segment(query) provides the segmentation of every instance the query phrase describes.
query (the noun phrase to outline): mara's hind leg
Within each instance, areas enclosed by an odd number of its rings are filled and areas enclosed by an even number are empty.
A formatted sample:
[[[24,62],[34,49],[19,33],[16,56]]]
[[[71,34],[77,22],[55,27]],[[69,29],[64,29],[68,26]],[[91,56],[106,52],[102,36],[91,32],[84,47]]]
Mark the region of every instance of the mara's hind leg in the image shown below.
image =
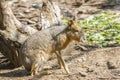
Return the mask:
[[[55,53],[57,57],[58,61],[58,62],[61,68],[63,66],[67,74],[68,72],[69,74],[69,70],[68,67],[65,63],[65,62],[61,56],[61,55],[60,51],[59,51]]]
[[[38,74],[39,66],[40,64],[36,62],[35,61],[32,65],[31,70],[31,76],[37,75]]]
[[[38,62],[34,62],[32,65],[31,70],[31,76],[37,75],[41,75],[39,76],[44,75],[50,74],[51,73],[47,70],[45,70],[43,69],[44,63],[40,64]]]

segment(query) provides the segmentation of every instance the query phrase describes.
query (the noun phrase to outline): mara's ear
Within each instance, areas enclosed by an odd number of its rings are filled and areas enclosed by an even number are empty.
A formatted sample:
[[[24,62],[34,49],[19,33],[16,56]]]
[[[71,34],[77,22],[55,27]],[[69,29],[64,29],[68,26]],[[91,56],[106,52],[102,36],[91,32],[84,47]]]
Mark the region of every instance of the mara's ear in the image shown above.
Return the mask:
[[[73,16],[72,20],[77,22],[77,17],[78,11],[75,10],[73,14]]]
[[[71,20],[68,20],[68,26],[73,24],[73,20],[69,19]]]
[[[68,20],[68,27],[67,25],[68,29],[71,29],[72,23],[73,25],[73,20]]]
[[[68,27],[69,29],[77,27],[78,23],[77,25],[77,14],[75,14],[71,20],[68,20]]]
[[[74,15],[72,21],[78,22],[77,21],[77,15]]]
[[[77,17],[75,16],[73,16],[73,18],[69,20],[68,21],[68,25],[71,25],[76,22],[74,21],[77,21]]]

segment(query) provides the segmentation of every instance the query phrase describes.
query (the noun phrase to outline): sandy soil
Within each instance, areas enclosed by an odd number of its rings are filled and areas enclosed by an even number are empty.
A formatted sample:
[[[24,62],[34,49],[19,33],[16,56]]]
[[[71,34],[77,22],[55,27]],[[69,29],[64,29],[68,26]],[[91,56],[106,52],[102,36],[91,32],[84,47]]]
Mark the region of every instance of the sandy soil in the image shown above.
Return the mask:
[[[63,70],[65,69],[58,69],[57,61],[56,58],[54,58],[46,63],[45,67],[49,67],[50,74],[48,75],[44,75],[42,76],[38,75],[33,77],[29,76],[27,72],[25,71],[23,67],[18,68],[14,69],[4,69],[0,70],[0,80],[120,80],[120,47],[111,47],[107,48],[96,48],[90,49],[86,51],[74,50],[70,53],[66,55],[63,55],[63,56],[65,60],[67,65],[68,65],[70,72],[70,74],[65,74],[67,73]]]

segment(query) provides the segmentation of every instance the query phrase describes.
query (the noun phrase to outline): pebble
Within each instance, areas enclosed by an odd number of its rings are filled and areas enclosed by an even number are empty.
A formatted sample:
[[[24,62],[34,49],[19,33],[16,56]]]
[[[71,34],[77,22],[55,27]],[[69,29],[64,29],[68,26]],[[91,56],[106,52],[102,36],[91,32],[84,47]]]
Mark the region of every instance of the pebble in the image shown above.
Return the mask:
[[[87,72],[94,72],[94,68],[87,68]]]
[[[42,3],[36,3],[32,4],[32,7],[38,9],[42,7]]]
[[[34,24],[37,23],[31,20],[27,20],[27,23],[30,24]]]
[[[26,14],[32,12],[28,9],[23,12],[26,13]]]
[[[117,67],[117,65],[112,61],[107,61],[107,65],[108,69],[116,69]]]
[[[86,77],[87,75],[87,73],[81,71],[81,72],[78,73],[83,77]]]
[[[26,16],[22,13],[18,13],[17,16],[21,17],[25,17]]]

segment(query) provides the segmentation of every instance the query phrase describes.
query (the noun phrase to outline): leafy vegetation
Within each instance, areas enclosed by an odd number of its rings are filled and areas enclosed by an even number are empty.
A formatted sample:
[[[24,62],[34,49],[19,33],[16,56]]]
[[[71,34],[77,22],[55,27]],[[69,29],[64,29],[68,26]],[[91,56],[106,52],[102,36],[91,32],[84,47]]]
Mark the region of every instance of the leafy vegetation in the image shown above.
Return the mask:
[[[87,43],[92,44],[93,44],[97,45],[101,47],[103,46],[107,46],[113,44],[120,44],[120,15],[113,12],[106,11],[108,12],[102,12],[101,14],[94,16],[88,18],[88,19],[81,21],[79,21],[79,23],[82,27],[83,26],[84,29],[86,34]]]
[[[81,24],[79,25],[82,26],[86,36],[86,42],[87,44],[96,45],[100,47],[107,46],[111,45],[120,44],[120,15],[116,13],[107,11],[105,12],[103,12],[97,15],[93,16],[92,16],[85,20],[81,20],[77,23]],[[67,21],[68,20],[63,20],[63,22],[66,26]]]

